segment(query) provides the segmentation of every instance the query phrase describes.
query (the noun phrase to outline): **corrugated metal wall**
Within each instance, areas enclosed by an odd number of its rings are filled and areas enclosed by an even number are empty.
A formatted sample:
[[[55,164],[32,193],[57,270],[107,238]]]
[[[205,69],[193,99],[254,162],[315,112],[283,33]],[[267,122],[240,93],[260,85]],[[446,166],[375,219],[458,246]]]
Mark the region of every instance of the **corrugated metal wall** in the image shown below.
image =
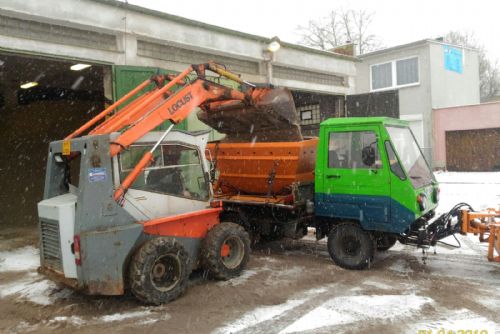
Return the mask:
[[[500,170],[500,128],[495,128],[491,129],[466,130],[454,131],[446,131],[446,165],[448,170],[453,171],[487,171]]]

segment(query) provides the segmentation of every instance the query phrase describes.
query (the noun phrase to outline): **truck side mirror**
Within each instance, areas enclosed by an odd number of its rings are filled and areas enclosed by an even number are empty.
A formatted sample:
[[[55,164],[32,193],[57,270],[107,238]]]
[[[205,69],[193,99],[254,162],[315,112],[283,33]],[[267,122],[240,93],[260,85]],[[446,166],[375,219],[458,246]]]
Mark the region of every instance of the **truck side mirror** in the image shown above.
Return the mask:
[[[362,152],[362,160],[363,164],[370,167],[371,166],[375,163],[375,149],[370,145],[371,146],[367,146],[363,147]]]

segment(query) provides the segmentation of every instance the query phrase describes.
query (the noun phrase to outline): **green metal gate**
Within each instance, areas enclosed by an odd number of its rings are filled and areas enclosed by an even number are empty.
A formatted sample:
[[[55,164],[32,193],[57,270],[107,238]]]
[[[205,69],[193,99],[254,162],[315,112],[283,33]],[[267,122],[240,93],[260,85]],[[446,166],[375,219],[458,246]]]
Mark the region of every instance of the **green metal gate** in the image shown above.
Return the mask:
[[[165,74],[178,73],[176,72],[159,68],[149,67],[144,67],[120,65],[115,65],[113,68],[113,95],[115,101],[123,96],[153,75],[158,74]],[[173,127],[177,129],[187,130],[187,119]],[[153,88],[154,84],[153,83],[135,96],[133,99],[147,91]],[[157,130],[162,130],[167,128],[171,123],[168,121],[158,127]]]

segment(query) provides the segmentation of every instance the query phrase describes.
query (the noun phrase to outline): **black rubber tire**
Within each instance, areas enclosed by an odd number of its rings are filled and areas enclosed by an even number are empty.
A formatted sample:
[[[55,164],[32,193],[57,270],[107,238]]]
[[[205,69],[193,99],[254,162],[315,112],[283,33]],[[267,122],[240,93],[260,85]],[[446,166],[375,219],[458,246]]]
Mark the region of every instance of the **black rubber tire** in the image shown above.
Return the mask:
[[[397,240],[397,236],[385,234],[379,237],[378,237],[376,242],[377,244],[377,251],[382,251],[380,252],[386,251],[393,247],[396,244]]]
[[[134,295],[141,301],[148,304],[160,305],[175,300],[185,291],[191,270],[190,259],[189,255],[181,244],[173,238],[169,237],[158,237],[148,241],[134,254],[129,267],[129,277],[131,290]],[[158,272],[155,274],[162,277],[155,277],[154,271]],[[164,282],[166,279],[172,283]],[[161,286],[168,283],[168,286]]]
[[[361,270],[370,267],[374,257],[375,251],[375,242],[371,234],[363,230],[359,225],[351,223],[341,223],[333,228],[329,233],[327,245],[329,253],[334,262],[341,267],[347,269]]]
[[[206,238],[202,241],[201,252],[201,266],[208,272],[209,276],[216,279],[225,280],[238,276],[244,269],[249,261],[250,253],[250,237],[243,227],[237,224],[229,222],[223,222],[212,228],[207,234]],[[228,247],[230,253],[226,257],[222,256],[222,250],[225,243]]]

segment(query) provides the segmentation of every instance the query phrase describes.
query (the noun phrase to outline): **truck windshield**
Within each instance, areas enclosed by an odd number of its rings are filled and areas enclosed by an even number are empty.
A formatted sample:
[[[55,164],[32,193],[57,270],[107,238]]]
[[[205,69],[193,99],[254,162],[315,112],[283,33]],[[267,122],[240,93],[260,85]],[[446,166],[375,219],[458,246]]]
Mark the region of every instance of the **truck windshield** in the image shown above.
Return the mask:
[[[395,149],[399,157],[400,161],[408,175],[413,186],[416,188],[426,185],[432,182],[433,176],[431,171],[414,137],[409,128],[388,126],[386,131],[388,131]]]

